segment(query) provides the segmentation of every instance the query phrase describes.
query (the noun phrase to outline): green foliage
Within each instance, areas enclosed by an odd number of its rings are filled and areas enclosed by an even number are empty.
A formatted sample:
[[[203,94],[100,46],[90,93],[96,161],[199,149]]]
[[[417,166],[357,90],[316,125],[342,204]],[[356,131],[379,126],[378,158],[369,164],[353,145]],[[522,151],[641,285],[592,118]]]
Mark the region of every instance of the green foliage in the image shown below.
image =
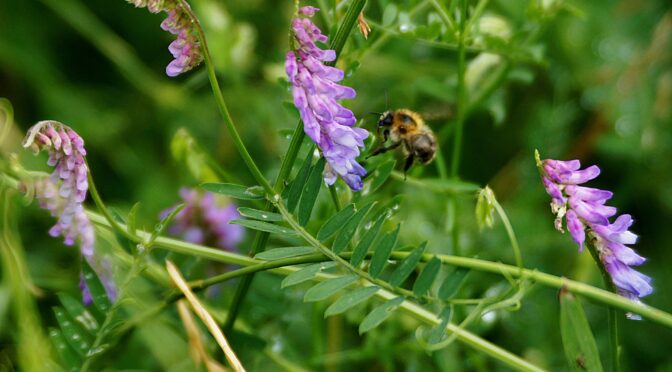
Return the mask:
[[[227,183],[205,183],[200,186],[206,191],[207,191],[227,196],[235,199],[244,200],[260,200],[264,198],[263,194],[258,192],[258,189],[253,187],[245,187],[245,186]]]
[[[581,304],[574,295],[562,290],[559,297],[560,301],[560,327],[565,353],[570,370],[575,371],[601,371],[603,370],[599,356],[598,349]]]
[[[378,277],[381,273],[388,260],[393,249],[396,244],[398,235],[400,230],[400,225],[397,225],[397,228],[393,231],[386,234],[381,238],[374,250],[370,265],[369,272],[373,278]]]
[[[325,317],[340,314],[350,309],[367,300],[377,292],[380,288],[376,286],[367,286],[355,289],[343,295],[326,309],[325,313]]]
[[[320,158],[314,166],[312,166],[305,185],[299,204],[298,214],[299,218],[299,223],[304,226],[308,221],[310,217],[323,181],[322,175],[325,166],[325,162],[324,158]]]
[[[257,259],[269,261],[278,260],[310,254],[316,252],[313,247],[305,246],[301,246],[297,247],[290,247],[276,248],[261,252],[254,256]]]
[[[397,309],[400,304],[404,301],[403,297],[396,297],[373,309],[362,321],[359,327],[359,333],[362,334],[367,332],[375,328],[381,324],[384,320],[391,316],[393,311]]]
[[[281,235],[295,235],[294,231],[288,228],[274,224],[262,221],[252,220],[242,220],[233,220],[229,223],[240,225],[250,229]]]
[[[0,366],[25,370],[57,370],[48,358],[57,356],[63,370],[86,368],[198,370],[189,356],[189,339],[171,305],[175,298],[160,264],[166,259],[174,260],[192,283],[218,275],[234,277],[239,266],[273,266],[273,274],[257,275],[243,298],[234,333],[224,332],[246,367],[255,369],[500,370],[503,358],[474,348],[487,340],[544,369],[600,370],[598,350],[609,355],[608,330],[604,306],[582,306],[564,292],[558,314],[557,291],[512,272],[481,272],[442,262],[436,255],[479,257],[486,262],[521,263],[537,271],[575,279],[592,289],[602,286],[591,259],[568,248],[572,240],[557,233],[530,154],[535,147],[554,159],[580,158],[584,165],[599,164],[603,175],[595,186],[614,190],[619,212],[633,214],[640,239],[636,249],[650,259],[641,270],[654,278],[657,292],[643,301],[655,308],[670,309],[672,298],[666,291],[670,238],[664,223],[672,210],[672,148],[670,98],[670,3],[657,0],[633,7],[629,2],[368,0],[363,16],[373,30],[365,40],[354,25],[365,1],[301,1],[323,9],[312,19],[328,34],[345,74],[344,84],[356,88],[357,98],[347,103],[359,120],[356,125],[372,133],[359,160],[369,172],[362,193],[351,193],[340,179],[330,193],[321,191],[324,166],[308,137],[299,144],[299,156],[276,188],[301,230],[276,211],[262,211],[277,202],[255,183],[223,126],[203,66],[174,80],[163,76],[171,37],[158,27],[165,14],[152,15],[123,2],[45,1],[40,3],[11,0],[0,5],[0,13],[13,15],[0,24],[0,78],[3,94],[15,104],[17,121],[5,120],[15,111],[0,97],[0,173],[19,180],[22,171],[45,170],[44,159],[20,148],[21,133],[36,120],[52,116],[69,124],[85,138],[89,164],[102,197],[127,234],[115,230],[116,242],[101,218],[96,221],[96,252],[109,261],[117,282],[137,264],[122,304],[111,304],[93,270],[84,266],[85,279],[94,294],[94,306],[84,307],[77,299],[77,250],[45,234],[54,221],[35,205],[5,212],[16,224],[3,223],[0,313],[0,343],[9,347],[0,356]],[[294,2],[190,0],[190,4],[203,25],[228,111],[259,169],[270,180],[277,175],[298,117],[282,67]],[[200,184],[236,205],[247,233],[235,252],[165,240],[172,217],[154,226],[159,212],[176,203],[176,189]],[[402,150],[364,159],[375,143],[377,116],[367,114],[404,107],[421,113],[438,138],[437,158],[429,165],[415,164],[404,178]],[[620,319],[623,370],[667,369],[672,363],[666,347],[672,340],[657,322],[633,322]],[[200,294],[216,319],[221,323],[236,303],[235,286],[224,283]],[[457,122],[464,119],[458,175],[450,178]],[[248,260],[258,231],[270,233],[255,258],[266,262]],[[457,344],[448,327],[470,333],[469,342]],[[15,232],[25,240],[26,258],[16,252]],[[496,210],[506,229],[478,229],[493,223]],[[203,333],[205,353],[215,354],[216,344]],[[426,309],[424,320],[408,309]],[[84,343],[100,345],[82,355]],[[305,263],[286,269],[282,260]],[[460,64],[460,40],[464,40],[464,64]],[[418,347],[410,335],[417,328]],[[0,188],[12,184],[2,177]],[[335,252],[341,257],[318,257]]]

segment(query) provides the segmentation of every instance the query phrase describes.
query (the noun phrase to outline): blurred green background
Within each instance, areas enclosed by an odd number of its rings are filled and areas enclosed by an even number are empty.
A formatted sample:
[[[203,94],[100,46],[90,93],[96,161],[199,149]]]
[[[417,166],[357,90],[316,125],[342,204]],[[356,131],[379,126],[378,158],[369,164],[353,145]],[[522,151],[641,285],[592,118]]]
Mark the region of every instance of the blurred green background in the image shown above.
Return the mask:
[[[509,215],[521,245],[525,266],[601,286],[600,276],[587,251],[580,255],[569,237],[558,234],[532,157],[535,148],[545,157],[582,160],[584,165],[599,164],[603,174],[590,185],[615,191],[612,205],[636,218],[633,229],[641,238],[635,249],[650,260],[640,270],[653,278],[656,291],[644,302],[666,310],[672,309],[670,258],[672,207],[672,5],[666,0],[608,0],[585,2],[494,0],[486,3],[482,18],[474,22],[468,58],[467,81],[471,98],[485,93],[467,117],[460,175],[463,180],[490,185]],[[139,225],[152,227],[160,210],[177,203],[179,188],[201,182],[171,151],[171,141],[179,128],[185,128],[224,170],[247,185],[253,181],[226,135],[202,67],[172,80],[164,74],[171,36],[158,27],[164,15],[152,15],[121,0],[4,0],[0,2],[0,95],[13,103],[17,128],[23,131],[39,120],[54,119],[70,125],[85,138],[91,170],[104,201],[123,213],[140,200]],[[357,89],[358,97],[348,104],[369,130],[373,130],[376,118],[368,113],[403,107],[423,113],[442,140],[439,148],[449,162],[452,151],[452,123],[456,97],[456,55],[454,38],[446,34],[429,2],[370,0],[365,12],[373,30],[368,40],[354,32],[339,62],[348,74],[345,83]],[[502,367],[458,344],[428,356],[414,341],[414,322],[401,317],[360,338],[350,317],[362,319],[356,312],[333,324],[321,319],[325,304],[302,304],[300,288],[279,292],[279,278],[265,274],[256,279],[241,316],[266,343],[268,353],[244,356],[251,370],[264,367],[279,368],[273,352],[308,369],[365,368],[369,370],[488,370]],[[261,1],[192,0],[192,5],[204,25],[229,108],[242,136],[264,173],[273,180],[288,143],[286,130],[294,128],[299,117],[291,106],[283,66],[293,5],[291,1]],[[549,369],[566,369],[559,332],[557,292],[537,285],[525,299],[519,312],[499,312],[471,328],[478,334]],[[17,197],[15,212],[30,274],[36,286],[44,290],[37,302],[43,328],[56,324],[49,307],[57,304],[56,292],[77,293],[78,253],[46,235],[53,221],[34,205],[22,207]],[[445,207],[436,200],[444,197],[392,179],[373,197],[383,202],[404,194],[394,222],[402,222],[402,245],[430,240],[429,251],[452,254]],[[621,321],[624,370],[672,370],[672,331],[646,321]],[[186,340],[179,323],[135,337],[114,359],[116,368],[166,368],[173,359],[186,358],[186,350],[161,354],[156,335],[173,331],[163,344],[168,349],[180,350]],[[470,195],[460,199],[458,221],[462,254],[510,263],[513,259],[505,232],[498,220],[493,230],[478,231],[473,214],[474,198]],[[16,367],[15,330],[5,287],[0,298],[0,369]],[[606,309],[583,301],[603,358],[607,355]],[[501,278],[473,273],[463,294],[475,296],[502,285]],[[44,169],[44,157],[34,158],[8,141],[1,145],[4,156],[16,150],[27,169]],[[343,3],[334,11],[317,14],[316,21],[327,32],[344,11]],[[224,312],[235,287],[222,285],[216,301]],[[415,177],[436,177],[437,169],[433,165],[410,172]],[[323,189],[318,215],[331,214],[326,193]],[[335,4],[330,0],[307,3],[333,10]],[[494,51],[500,57],[484,56],[482,50]],[[253,234],[239,248],[245,253]],[[148,349],[154,354],[148,361],[142,353]]]

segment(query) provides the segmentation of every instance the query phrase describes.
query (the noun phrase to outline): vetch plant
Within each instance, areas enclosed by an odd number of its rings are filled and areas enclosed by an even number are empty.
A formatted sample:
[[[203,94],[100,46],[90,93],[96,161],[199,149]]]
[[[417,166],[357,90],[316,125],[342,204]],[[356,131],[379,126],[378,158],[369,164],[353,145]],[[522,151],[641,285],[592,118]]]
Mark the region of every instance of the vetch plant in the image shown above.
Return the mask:
[[[156,13],[163,12],[167,13],[167,17],[161,24],[161,28],[178,37],[169,45],[168,49],[175,59],[166,66],[166,74],[171,77],[175,77],[192,69],[200,64],[203,60],[201,48],[196,31],[187,12],[190,8],[189,4],[185,1],[181,0],[126,0],[139,8],[146,8],[152,13]]]
[[[563,216],[565,219],[567,228],[581,252],[585,243],[595,248],[601,263],[621,295],[635,301],[652,293],[651,278],[631,268],[642,264],[647,260],[640,256],[631,248],[627,246],[636,243],[638,237],[628,229],[634,221],[630,215],[624,214],[615,218],[612,224],[609,220],[617,213],[616,208],[604,205],[613,195],[610,191],[587,187],[581,185],[597,177],[600,173],[600,168],[594,165],[581,170],[579,160],[563,161],[550,159],[540,160],[537,152],[537,164],[542,175],[542,181],[547,192],[552,197],[551,208],[556,217],[555,226],[558,231],[563,232]]]
[[[169,235],[180,237],[186,241],[198,244],[204,244],[213,245],[223,249],[234,251],[239,243],[243,240],[245,232],[242,226],[230,224],[230,222],[241,217],[233,202],[227,203],[219,196],[209,192],[203,192],[197,189],[181,188],[180,195],[184,206],[175,216],[168,230]],[[161,214],[161,219],[167,218],[175,207],[164,210]]]
[[[292,32],[296,45],[295,50],[287,52],[285,66],[287,75],[291,83],[294,102],[303,120],[305,133],[316,143],[327,161],[324,180],[329,185],[333,185],[339,174],[353,191],[359,191],[362,187],[362,177],[366,175],[366,171],[356,160],[369,134],[365,129],[354,127],[357,121],[352,111],[341,106],[336,100],[356,98],[355,89],[337,84],[344,76],[344,72],[338,68],[326,66],[321,62],[333,61],[336,57],[335,51],[330,49],[320,49],[315,43],[327,43],[328,39],[310,19],[319,9],[312,7],[303,7],[299,9],[299,16],[292,21]]]
[[[86,131],[96,182],[85,159],[84,139],[66,124],[45,120],[28,129],[23,146],[48,153],[51,175],[26,171],[20,155],[5,156],[5,139],[16,143],[11,105],[0,99],[0,219],[0,255],[7,278],[0,285],[0,306],[7,281],[15,293],[36,293],[29,279],[33,271],[54,315],[44,318],[54,353],[53,368],[85,371],[109,368],[249,369],[253,366],[294,370],[379,369],[502,369],[541,371],[547,369],[604,370],[602,355],[611,354],[610,369],[620,369],[619,349],[636,353],[629,337],[618,336],[618,312],[672,329],[672,314],[641,302],[654,291],[649,277],[633,269],[646,260],[631,248],[638,238],[630,229],[634,218],[607,205],[613,193],[584,185],[601,173],[597,165],[582,169],[578,160],[536,160],[560,232],[567,229],[580,251],[586,246],[604,274],[606,289],[583,282],[586,272],[548,263],[538,242],[570,242],[554,233],[541,239],[535,204],[516,204],[513,189],[531,199],[542,197],[536,174],[531,181],[508,165],[495,175],[483,159],[502,156],[501,147],[516,141],[484,141],[472,122],[489,117],[475,113],[486,110],[498,126],[516,113],[506,98],[508,81],[528,85],[546,62],[542,38],[562,4],[542,8],[535,2],[518,15],[486,2],[423,0],[373,3],[365,0],[273,3],[268,12],[231,4],[231,15],[212,11],[210,0],[166,0],[128,0],[134,6],[167,15],[160,27],[177,37],[168,47],[174,58],[165,69],[168,76],[179,76],[204,62],[204,69],[174,91],[182,104],[168,110],[142,104],[114,117],[133,128],[132,137],[98,125]],[[361,153],[371,153],[369,135],[375,124],[365,118],[366,109],[381,111],[386,88],[392,100],[407,100],[413,106],[449,108],[443,122],[423,114],[437,133],[435,162],[404,175],[393,152],[358,162]],[[50,281],[65,272],[58,259],[35,260],[61,251],[31,247],[25,261],[13,222],[12,190],[29,193],[58,220],[48,233],[82,250],[81,274]],[[236,53],[236,46],[209,49],[204,24],[223,28],[240,13],[264,32],[251,76],[227,70],[221,86],[214,60],[230,58],[218,52]],[[113,32],[92,18],[72,24],[80,30],[94,25],[90,39],[122,70],[151,76],[152,69],[117,43]],[[154,132],[178,129],[171,148],[178,167],[163,157]],[[61,3],[44,0],[70,20],[87,14],[72,0]],[[159,109],[162,125],[150,127],[151,139],[142,138],[144,121],[134,122],[136,110],[149,119]],[[212,336],[203,332],[183,305],[185,296]],[[607,307],[610,344],[598,318]],[[227,355],[228,367],[212,355],[217,343]],[[237,283],[205,296],[201,292],[226,281]],[[177,185],[199,185],[179,189],[180,204],[170,208]],[[33,349],[20,343],[18,354],[32,356]],[[21,269],[26,263],[49,268],[44,271]],[[594,303],[584,315],[581,297]],[[288,113],[279,114],[291,93]],[[532,171],[528,162],[511,164]],[[645,322],[629,322],[629,332]],[[349,188],[335,187],[339,176]],[[226,3],[216,3],[219,11],[229,10]],[[85,205],[89,192],[95,207]],[[82,292],[83,302],[69,294]],[[522,259],[531,250],[538,257]],[[285,125],[295,124],[289,136]],[[215,106],[221,116],[213,121]]]
[[[44,150],[49,154],[48,165],[55,168],[49,177],[30,178],[26,180],[29,184],[25,186],[34,194],[39,203],[41,208],[48,210],[52,216],[57,218],[57,223],[48,231],[52,237],[63,236],[65,244],[70,246],[78,244],[83,257],[88,261],[90,265],[97,268],[103,280],[107,294],[113,301],[116,297],[117,290],[108,268],[102,263],[97,263],[95,255],[95,233],[94,228],[85,211],[83,204],[86,198],[88,189],[88,167],[85,161],[86,152],[83,139],[71,128],[59,122],[47,120],[39,122],[29,129],[23,143],[23,148],[31,148],[36,153]],[[83,292],[86,303],[89,296],[84,285]]]

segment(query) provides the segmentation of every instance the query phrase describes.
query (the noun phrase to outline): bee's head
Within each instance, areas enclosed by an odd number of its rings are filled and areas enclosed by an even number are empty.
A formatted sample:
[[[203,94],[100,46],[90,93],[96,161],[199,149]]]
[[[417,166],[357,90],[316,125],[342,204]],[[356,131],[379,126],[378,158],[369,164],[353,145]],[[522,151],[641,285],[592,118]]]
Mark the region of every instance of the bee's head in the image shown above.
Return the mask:
[[[386,111],[380,116],[378,124],[379,127],[387,127],[392,125],[393,119],[393,115],[390,111]]]

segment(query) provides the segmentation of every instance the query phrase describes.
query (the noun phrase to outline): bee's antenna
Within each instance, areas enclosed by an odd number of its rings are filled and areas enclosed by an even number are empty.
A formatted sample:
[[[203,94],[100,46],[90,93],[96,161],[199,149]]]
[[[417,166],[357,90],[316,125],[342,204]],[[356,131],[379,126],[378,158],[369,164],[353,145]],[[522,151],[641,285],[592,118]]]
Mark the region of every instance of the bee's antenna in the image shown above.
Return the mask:
[[[369,114],[379,116],[383,114],[384,113],[374,112],[369,112]]]

